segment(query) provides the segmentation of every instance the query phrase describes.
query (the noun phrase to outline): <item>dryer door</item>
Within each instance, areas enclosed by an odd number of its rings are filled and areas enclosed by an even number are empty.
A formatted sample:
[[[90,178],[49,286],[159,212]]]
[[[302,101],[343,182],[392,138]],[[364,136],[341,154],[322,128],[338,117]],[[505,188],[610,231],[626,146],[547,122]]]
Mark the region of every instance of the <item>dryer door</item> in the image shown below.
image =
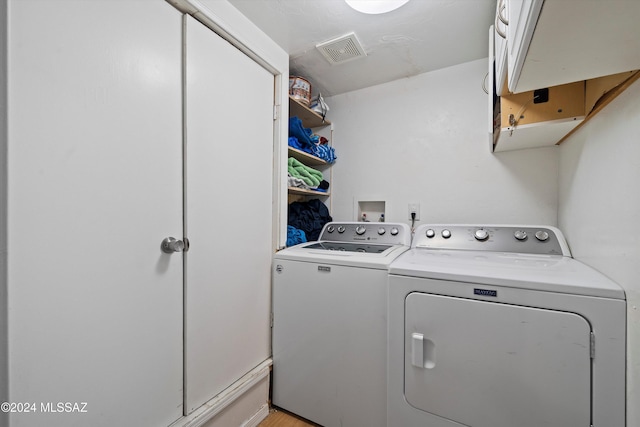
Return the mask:
[[[572,313],[421,293],[410,293],[405,300],[405,395],[408,402],[416,408],[465,425],[476,427],[538,427],[542,426],[565,427],[586,427],[590,425],[591,413],[590,395],[591,381],[590,324],[582,317]]]

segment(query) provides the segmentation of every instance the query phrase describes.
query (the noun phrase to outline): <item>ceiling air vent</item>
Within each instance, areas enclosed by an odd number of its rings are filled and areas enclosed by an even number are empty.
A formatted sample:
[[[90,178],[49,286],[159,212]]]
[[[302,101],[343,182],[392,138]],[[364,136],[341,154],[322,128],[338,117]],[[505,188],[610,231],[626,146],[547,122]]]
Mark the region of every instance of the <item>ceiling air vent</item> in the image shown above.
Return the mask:
[[[338,64],[362,57],[366,57],[366,53],[355,35],[353,32],[346,35],[316,45],[316,47],[331,64]]]

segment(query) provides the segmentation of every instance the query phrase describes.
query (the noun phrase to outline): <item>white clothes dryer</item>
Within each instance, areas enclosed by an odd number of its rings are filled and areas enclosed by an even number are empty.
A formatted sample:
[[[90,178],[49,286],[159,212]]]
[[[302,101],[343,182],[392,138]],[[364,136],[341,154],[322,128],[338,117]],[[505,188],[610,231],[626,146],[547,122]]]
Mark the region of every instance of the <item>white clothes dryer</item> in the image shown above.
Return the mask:
[[[389,264],[410,247],[411,231],[406,224],[359,222],[334,223],[325,224],[318,242],[305,243],[285,249],[275,254],[273,264],[273,369],[272,400],[273,404],[326,427],[384,427],[386,423],[387,286]]]
[[[572,258],[562,233],[554,227],[517,226],[424,225],[416,230],[411,249],[396,259],[390,267],[389,292],[388,426],[417,427],[625,427],[625,356],[626,306],[624,290],[605,276]]]

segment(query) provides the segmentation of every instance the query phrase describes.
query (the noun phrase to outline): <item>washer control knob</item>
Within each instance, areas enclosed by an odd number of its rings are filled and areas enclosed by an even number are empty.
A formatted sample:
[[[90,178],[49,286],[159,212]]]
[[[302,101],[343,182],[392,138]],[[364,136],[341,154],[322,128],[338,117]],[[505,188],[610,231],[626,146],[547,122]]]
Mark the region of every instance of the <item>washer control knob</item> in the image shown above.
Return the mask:
[[[547,232],[543,230],[540,230],[535,233],[535,237],[540,241],[544,241],[548,240],[549,236],[548,232]]]
[[[487,230],[481,229],[477,229],[474,234],[475,239],[479,241],[486,241],[489,237],[489,233]]]
[[[527,238],[527,234],[525,231],[519,230],[514,233],[514,236],[517,240],[522,241],[526,240]]]
[[[343,226],[338,226],[337,231],[340,233],[344,233],[345,229],[345,227]]]
[[[390,229],[390,234],[394,236],[396,236],[399,232],[398,228],[394,227]]]
[[[426,232],[426,237],[431,238],[433,238],[435,235],[436,234],[434,230],[432,229],[427,229]]]
[[[451,232],[447,229],[443,229],[445,230],[442,230],[441,234],[443,238],[447,239],[451,237]]]
[[[356,234],[361,235],[363,235],[366,231],[366,227],[361,225],[360,225],[355,228]]]
[[[327,227],[327,232],[329,233],[333,233],[335,229],[336,228],[332,225],[331,225]]]
[[[386,231],[385,228],[381,227],[378,230],[378,234],[380,235],[384,235]]]

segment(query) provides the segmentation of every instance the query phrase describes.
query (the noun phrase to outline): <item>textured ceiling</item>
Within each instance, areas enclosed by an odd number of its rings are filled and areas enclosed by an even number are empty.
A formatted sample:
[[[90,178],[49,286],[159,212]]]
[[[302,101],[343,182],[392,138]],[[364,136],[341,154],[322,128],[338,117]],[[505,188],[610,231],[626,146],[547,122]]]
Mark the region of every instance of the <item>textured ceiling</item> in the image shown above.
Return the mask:
[[[228,0],[290,55],[290,74],[306,78],[312,82],[314,95],[320,92],[325,96],[331,96],[414,75],[486,57],[488,53],[488,31],[493,22],[496,0],[412,0],[398,10],[382,15],[368,15],[353,10],[342,0]],[[315,47],[319,43],[344,35],[354,31],[368,56],[337,64],[330,64]]]

